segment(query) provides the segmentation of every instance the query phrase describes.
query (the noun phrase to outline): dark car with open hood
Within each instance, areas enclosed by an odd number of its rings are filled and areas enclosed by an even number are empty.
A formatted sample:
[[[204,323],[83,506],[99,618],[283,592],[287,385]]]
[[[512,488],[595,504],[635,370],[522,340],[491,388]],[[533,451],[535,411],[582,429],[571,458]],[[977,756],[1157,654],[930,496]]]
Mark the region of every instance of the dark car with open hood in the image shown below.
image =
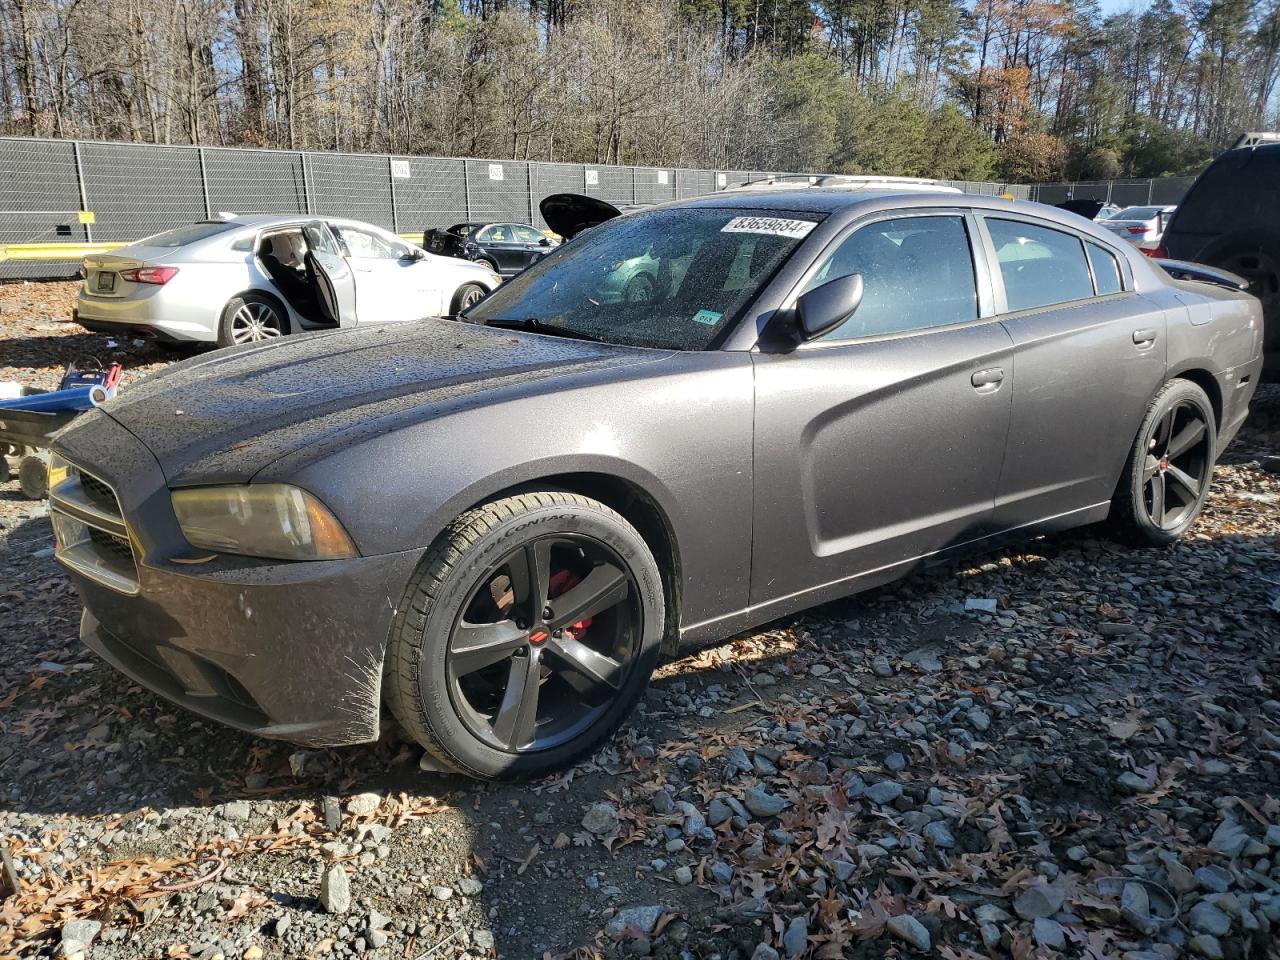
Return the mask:
[[[579,758],[615,730],[639,699],[658,658],[893,579],[951,553],[1106,519],[1128,542],[1168,545],[1190,529],[1206,500],[1215,460],[1246,417],[1261,359],[1261,309],[1231,275],[1184,266],[1177,278],[1101,227],[1050,207],[948,193],[854,193],[814,189],[719,195],[613,216],[561,196],[546,219],[565,237],[585,229],[454,320],[354,328],[215,352],[171,367],[81,418],[56,440],[49,496],[58,552],[84,599],[83,642],[136,681],[200,714],[261,735],[312,744],[355,744],[379,737],[384,706],[442,767],[483,778],[536,776]],[[627,296],[605,296],[642,269],[650,279]]]

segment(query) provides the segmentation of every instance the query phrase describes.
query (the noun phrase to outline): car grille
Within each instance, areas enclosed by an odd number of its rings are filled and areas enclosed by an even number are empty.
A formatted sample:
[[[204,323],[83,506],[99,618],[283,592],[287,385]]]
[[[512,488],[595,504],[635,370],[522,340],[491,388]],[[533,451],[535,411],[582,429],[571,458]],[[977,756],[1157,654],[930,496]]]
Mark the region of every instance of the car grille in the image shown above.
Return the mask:
[[[133,540],[124,519],[114,490],[105,482],[73,464],[68,464],[66,476],[51,489],[49,494],[50,512],[56,539],[56,558],[70,569],[113,590],[130,595],[138,593],[139,587],[137,563]]]

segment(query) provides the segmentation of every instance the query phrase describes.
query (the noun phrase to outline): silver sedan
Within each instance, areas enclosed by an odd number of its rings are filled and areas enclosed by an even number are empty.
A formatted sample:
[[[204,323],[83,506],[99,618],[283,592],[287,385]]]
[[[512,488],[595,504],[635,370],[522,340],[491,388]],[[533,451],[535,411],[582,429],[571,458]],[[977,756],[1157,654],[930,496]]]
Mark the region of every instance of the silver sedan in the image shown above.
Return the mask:
[[[229,216],[169,230],[109,253],[85,257],[74,318],[82,325],[95,331],[139,331],[172,341],[215,342],[221,346],[275,338],[292,332],[455,315],[498,287],[500,276],[483,266],[433,254],[369,223],[335,218],[264,216]]]

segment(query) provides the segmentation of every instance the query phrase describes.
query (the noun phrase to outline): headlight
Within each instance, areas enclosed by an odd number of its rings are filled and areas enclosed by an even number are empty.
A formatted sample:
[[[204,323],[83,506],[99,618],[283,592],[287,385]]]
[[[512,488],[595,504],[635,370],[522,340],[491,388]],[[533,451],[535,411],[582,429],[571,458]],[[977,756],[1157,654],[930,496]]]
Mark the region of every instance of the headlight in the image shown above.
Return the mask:
[[[51,453],[47,463],[47,489],[51,492],[56,490],[71,475],[72,465],[57,453]]]
[[[339,522],[325,506],[304,490],[285,484],[256,484],[254,485],[194,488],[172,491],[172,503],[184,535],[192,545],[216,551],[274,559],[299,560],[335,559],[356,556],[357,552],[350,538]]]
[[[503,281],[503,279],[500,275],[495,273],[490,273],[489,278],[490,282],[496,287],[500,285]]]

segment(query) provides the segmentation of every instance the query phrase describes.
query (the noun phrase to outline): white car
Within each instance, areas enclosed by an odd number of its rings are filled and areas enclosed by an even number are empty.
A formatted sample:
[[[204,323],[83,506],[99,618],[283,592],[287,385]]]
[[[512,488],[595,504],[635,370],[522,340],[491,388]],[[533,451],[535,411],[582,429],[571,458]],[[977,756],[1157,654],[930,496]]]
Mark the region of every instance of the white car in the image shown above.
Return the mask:
[[[485,266],[430,253],[376,226],[354,220],[300,216],[225,216],[221,219],[204,221],[161,233],[108,253],[84,258],[83,279],[73,318],[84,327],[101,332],[139,331],[170,341],[213,342],[223,346],[274,338],[293,332],[456,315],[497,287],[502,279]]]
[[[1106,218],[1097,220],[1099,225],[1120,237],[1144,249],[1153,249],[1159,242],[1176,207],[1172,205],[1128,206]]]

